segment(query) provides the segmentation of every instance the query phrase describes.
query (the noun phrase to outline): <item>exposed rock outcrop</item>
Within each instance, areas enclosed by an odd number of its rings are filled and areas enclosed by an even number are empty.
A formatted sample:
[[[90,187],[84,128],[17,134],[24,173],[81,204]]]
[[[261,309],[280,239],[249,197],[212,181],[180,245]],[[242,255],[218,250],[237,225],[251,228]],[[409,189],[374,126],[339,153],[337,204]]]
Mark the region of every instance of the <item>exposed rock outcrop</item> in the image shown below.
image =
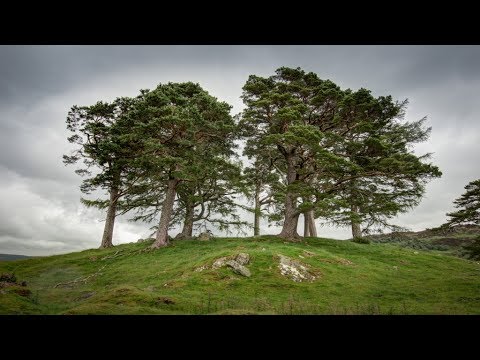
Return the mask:
[[[238,263],[238,262],[234,260],[230,260],[226,262],[226,266],[227,265],[232,268],[234,272],[238,274],[246,277],[250,277],[251,275],[251,273],[248,268]]]
[[[279,267],[281,274],[296,282],[301,282],[306,281],[310,282],[315,281],[316,277],[309,269],[308,265],[304,264],[299,261],[292,259],[283,255],[278,255],[279,259]]]

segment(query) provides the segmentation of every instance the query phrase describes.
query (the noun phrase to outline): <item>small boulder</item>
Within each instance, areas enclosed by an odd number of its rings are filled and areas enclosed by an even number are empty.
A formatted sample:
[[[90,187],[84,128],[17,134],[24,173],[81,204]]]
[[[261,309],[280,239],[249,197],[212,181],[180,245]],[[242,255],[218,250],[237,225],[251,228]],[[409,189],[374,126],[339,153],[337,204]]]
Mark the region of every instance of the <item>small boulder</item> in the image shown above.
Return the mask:
[[[310,281],[309,282],[316,280],[316,278],[309,270],[307,265],[300,262],[292,259],[283,255],[278,255],[280,260],[279,267],[281,274],[287,277],[296,282]]]
[[[215,260],[212,266],[212,269],[217,269],[222,267],[226,265],[227,261],[230,260],[230,257],[222,257]]]
[[[225,264],[232,268],[234,272],[238,274],[246,277],[250,277],[251,275],[249,269],[242,265],[237,262],[238,261],[232,260],[230,260]]]
[[[236,255],[235,260],[235,261],[241,265],[246,265],[249,263],[250,259],[250,258],[249,254],[245,253],[240,253]]]

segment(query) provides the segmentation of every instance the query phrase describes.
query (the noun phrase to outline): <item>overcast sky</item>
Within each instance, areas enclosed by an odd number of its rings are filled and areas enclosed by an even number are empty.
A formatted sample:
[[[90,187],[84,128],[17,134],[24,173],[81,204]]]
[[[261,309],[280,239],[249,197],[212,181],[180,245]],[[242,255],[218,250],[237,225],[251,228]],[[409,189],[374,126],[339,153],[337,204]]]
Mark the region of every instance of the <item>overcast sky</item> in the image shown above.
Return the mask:
[[[97,210],[86,209],[80,203],[80,177],[62,163],[62,155],[69,151],[65,121],[67,113],[72,105],[90,105],[99,100],[110,101],[119,96],[134,96],[142,89],[153,89],[158,83],[189,81],[198,82],[214,96],[233,105],[232,115],[242,111],[241,89],[250,74],[269,76],[280,66],[299,67],[316,73],[323,79],[330,79],[343,88],[357,89],[363,87],[370,89],[375,96],[391,94],[397,100],[410,99],[406,120],[417,120],[428,115],[427,125],[433,128],[430,140],[416,147],[417,153],[434,152],[433,161],[443,172],[443,177],[428,184],[425,198],[416,209],[395,219],[395,223],[415,231],[440,225],[446,220],[445,214],[453,209],[451,202],[464,191],[463,187],[469,182],[480,177],[480,124],[479,96],[480,92],[480,46],[0,46],[0,253],[47,255],[99,247],[105,216]],[[149,225],[129,223],[126,216],[116,222],[114,234],[114,244],[134,241],[149,234]],[[345,239],[351,236],[349,228],[318,228],[319,236]],[[280,229],[262,224],[262,233],[277,233]]]

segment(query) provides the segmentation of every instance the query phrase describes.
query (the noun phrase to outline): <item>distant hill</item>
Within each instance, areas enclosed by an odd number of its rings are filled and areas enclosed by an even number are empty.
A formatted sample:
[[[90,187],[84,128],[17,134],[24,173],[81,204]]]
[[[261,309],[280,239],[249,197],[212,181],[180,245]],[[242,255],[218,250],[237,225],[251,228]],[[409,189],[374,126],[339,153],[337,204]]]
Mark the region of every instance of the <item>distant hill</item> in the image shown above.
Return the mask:
[[[92,249],[68,254],[0,262],[0,273],[5,280],[0,282],[0,314],[476,314],[480,314],[480,263],[449,255],[444,251],[418,250],[391,244],[358,244],[353,242],[316,238],[308,238],[298,242],[289,242],[274,236],[261,236],[253,238],[215,238],[207,241],[189,240],[174,240],[171,246],[153,251],[149,250],[150,242],[123,244],[107,249]],[[240,252],[250,258],[245,266],[250,276],[237,273],[229,266],[221,266],[222,261],[235,264]],[[296,281],[292,279],[308,269],[309,281]],[[285,262],[285,258],[302,265],[295,268]],[[14,273],[15,281],[9,280]],[[454,233],[451,238],[457,239]]]
[[[419,250],[434,250],[443,251],[451,255],[468,258],[467,252],[462,248],[472,243],[476,237],[480,236],[480,226],[474,225],[458,225],[445,229],[440,228],[428,229],[416,232],[395,232],[391,233],[366,236],[372,243],[388,243]]]
[[[18,260],[22,259],[31,258],[30,256],[21,255],[9,254],[0,254],[0,261],[9,261]]]

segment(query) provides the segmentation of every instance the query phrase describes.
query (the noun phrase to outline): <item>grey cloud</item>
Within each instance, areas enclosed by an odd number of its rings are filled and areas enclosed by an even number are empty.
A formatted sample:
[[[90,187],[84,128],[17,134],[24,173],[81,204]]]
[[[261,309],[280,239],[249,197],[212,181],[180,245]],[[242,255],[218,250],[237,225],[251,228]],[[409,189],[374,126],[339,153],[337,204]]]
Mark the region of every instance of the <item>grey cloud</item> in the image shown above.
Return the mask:
[[[72,104],[87,105],[100,100],[110,101],[119,96],[134,96],[143,88],[153,88],[159,83],[183,81],[197,81],[213,95],[233,105],[233,114],[244,109],[240,98],[242,86],[250,74],[269,76],[280,66],[300,67],[317,73],[324,79],[328,78],[345,88],[369,87],[376,96],[390,94],[399,101],[409,97],[407,120],[415,120],[427,115],[427,124],[433,128],[431,140],[416,147],[417,153],[434,152],[433,161],[445,174],[427,186],[427,194],[420,206],[396,219],[397,223],[416,230],[439,225],[445,220],[445,213],[453,209],[452,203],[469,181],[480,177],[476,164],[480,149],[478,138],[480,131],[477,106],[480,89],[480,46],[0,46],[0,193],[0,252],[42,255],[97,247],[102,233],[103,212],[84,208],[79,202],[81,178],[74,174],[72,167],[64,167],[61,156],[71,148],[66,140],[65,117]],[[148,235],[150,224],[135,224],[128,222],[128,215],[120,218],[116,226],[114,243],[130,242]],[[319,234],[326,237],[346,238],[350,237],[349,228],[320,227]],[[276,233],[279,229],[262,221],[261,228],[264,233]]]

